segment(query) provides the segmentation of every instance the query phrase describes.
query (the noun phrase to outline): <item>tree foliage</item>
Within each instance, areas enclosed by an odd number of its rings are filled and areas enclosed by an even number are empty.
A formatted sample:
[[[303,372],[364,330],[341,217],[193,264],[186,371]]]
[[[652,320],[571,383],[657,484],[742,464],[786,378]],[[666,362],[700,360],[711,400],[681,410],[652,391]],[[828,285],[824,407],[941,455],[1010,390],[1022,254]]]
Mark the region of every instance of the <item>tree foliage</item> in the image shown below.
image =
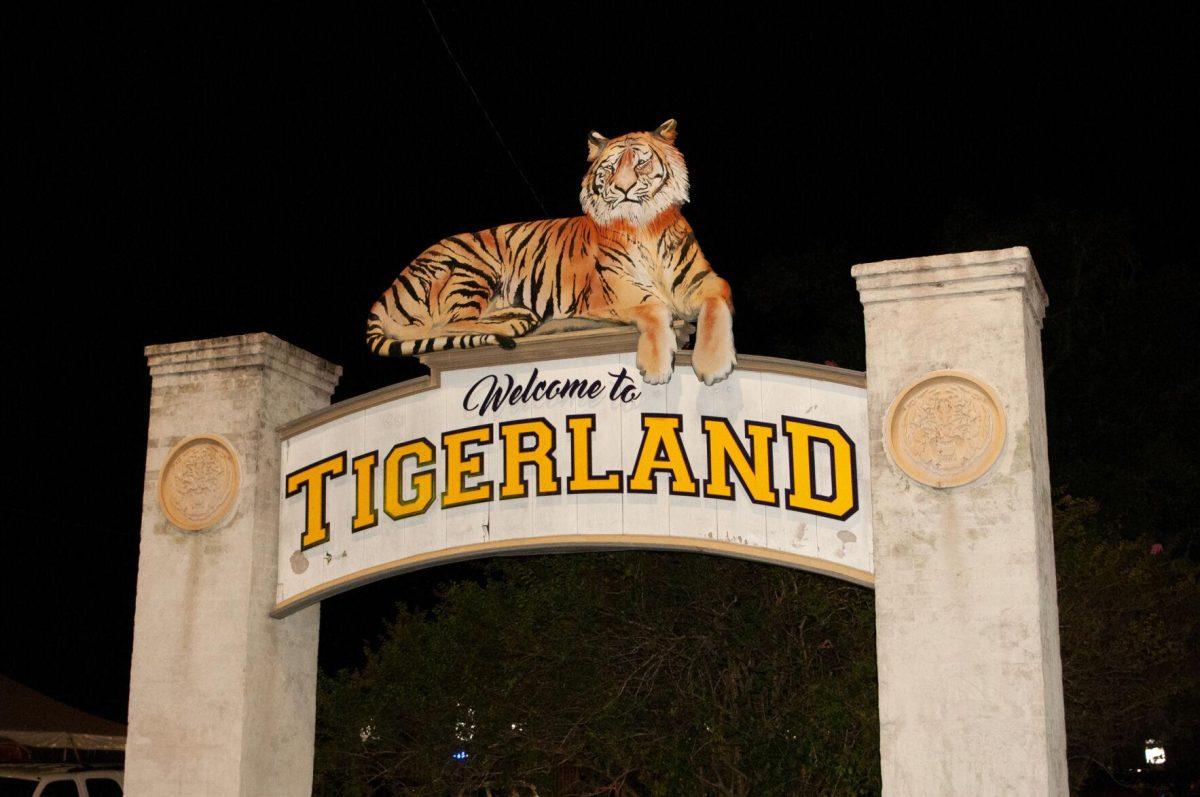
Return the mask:
[[[738,561],[691,555],[626,553],[570,555],[495,562],[483,583],[457,583],[431,615],[402,610],[361,670],[321,680],[317,773],[317,793],[339,795],[497,793],[653,795],[852,794],[879,790],[873,620],[870,591],[805,573]]]
[[[1055,530],[1061,642],[1069,760],[1073,786],[1079,788],[1088,778],[1107,779],[1149,737],[1166,744],[1169,766],[1183,778],[1196,771],[1200,738],[1195,717],[1200,716],[1200,667],[1196,658],[1200,643],[1200,569],[1186,557],[1174,555],[1149,534],[1127,539],[1106,532],[1098,520],[1098,503],[1065,496],[1055,506]]]

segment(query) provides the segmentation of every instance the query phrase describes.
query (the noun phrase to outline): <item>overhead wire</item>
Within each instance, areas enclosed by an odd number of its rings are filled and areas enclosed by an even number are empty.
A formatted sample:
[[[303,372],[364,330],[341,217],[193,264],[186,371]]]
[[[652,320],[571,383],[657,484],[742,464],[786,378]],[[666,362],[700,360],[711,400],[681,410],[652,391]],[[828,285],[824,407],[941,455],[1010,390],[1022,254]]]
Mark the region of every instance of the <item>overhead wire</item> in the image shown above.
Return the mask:
[[[440,40],[449,58],[454,65],[492,131],[515,169],[544,215],[550,215],[534,186],[520,166],[514,154],[505,141],[498,127],[487,110],[482,100],[450,46],[448,41],[440,26],[434,13],[427,0],[421,0],[423,5]]]

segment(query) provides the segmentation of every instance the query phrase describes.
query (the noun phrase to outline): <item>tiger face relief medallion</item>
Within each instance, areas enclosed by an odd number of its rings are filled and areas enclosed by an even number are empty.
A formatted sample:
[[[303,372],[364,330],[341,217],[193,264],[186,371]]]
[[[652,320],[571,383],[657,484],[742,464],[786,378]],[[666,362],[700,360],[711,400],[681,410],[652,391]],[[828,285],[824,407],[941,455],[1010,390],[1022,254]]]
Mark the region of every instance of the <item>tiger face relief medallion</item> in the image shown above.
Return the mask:
[[[907,475],[917,481],[933,487],[946,488],[963,485],[983,476],[998,458],[1004,444],[1006,425],[1004,410],[996,393],[982,381],[961,372],[945,370],[928,373],[901,391],[888,409],[884,424],[884,443],[888,456]]]
[[[176,526],[187,531],[197,531],[214,526],[226,517],[232,508],[237,496],[240,480],[238,459],[231,445],[216,435],[196,435],[182,440],[173,448],[161,473],[158,488],[159,503],[165,515]]]

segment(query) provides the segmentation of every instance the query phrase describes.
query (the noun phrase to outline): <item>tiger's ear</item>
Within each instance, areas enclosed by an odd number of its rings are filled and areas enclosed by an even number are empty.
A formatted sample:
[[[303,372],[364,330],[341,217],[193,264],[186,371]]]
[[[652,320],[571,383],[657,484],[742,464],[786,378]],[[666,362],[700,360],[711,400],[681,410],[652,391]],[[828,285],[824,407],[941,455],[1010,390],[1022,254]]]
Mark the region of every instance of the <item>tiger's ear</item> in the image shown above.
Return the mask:
[[[663,123],[654,131],[654,135],[664,140],[669,143],[673,144],[677,137],[677,123],[675,119],[670,119]]]
[[[596,131],[592,131],[588,137],[588,155],[587,160],[590,162],[595,160],[607,144],[609,140]]]

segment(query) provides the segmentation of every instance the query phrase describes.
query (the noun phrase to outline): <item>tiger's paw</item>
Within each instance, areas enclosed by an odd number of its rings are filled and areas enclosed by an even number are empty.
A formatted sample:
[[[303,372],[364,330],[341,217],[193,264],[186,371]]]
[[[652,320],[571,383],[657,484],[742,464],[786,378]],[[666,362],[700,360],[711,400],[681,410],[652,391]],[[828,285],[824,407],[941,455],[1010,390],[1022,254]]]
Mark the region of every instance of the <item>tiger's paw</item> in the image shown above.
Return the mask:
[[[650,347],[640,345],[636,364],[645,384],[665,384],[669,382],[673,373],[673,358],[674,352],[666,346]]]
[[[653,370],[649,371],[640,369],[644,383],[653,385],[664,384],[669,382],[673,373],[673,365],[663,370]]]
[[[710,386],[726,379],[732,371],[736,365],[736,352],[731,338],[717,342],[699,342],[692,354],[692,364],[696,377],[706,385]]]
[[[644,382],[648,384],[665,384],[669,382],[673,373],[673,352],[668,352],[665,357],[654,358],[655,362],[648,363],[639,355],[637,362],[638,369],[642,376]]]

